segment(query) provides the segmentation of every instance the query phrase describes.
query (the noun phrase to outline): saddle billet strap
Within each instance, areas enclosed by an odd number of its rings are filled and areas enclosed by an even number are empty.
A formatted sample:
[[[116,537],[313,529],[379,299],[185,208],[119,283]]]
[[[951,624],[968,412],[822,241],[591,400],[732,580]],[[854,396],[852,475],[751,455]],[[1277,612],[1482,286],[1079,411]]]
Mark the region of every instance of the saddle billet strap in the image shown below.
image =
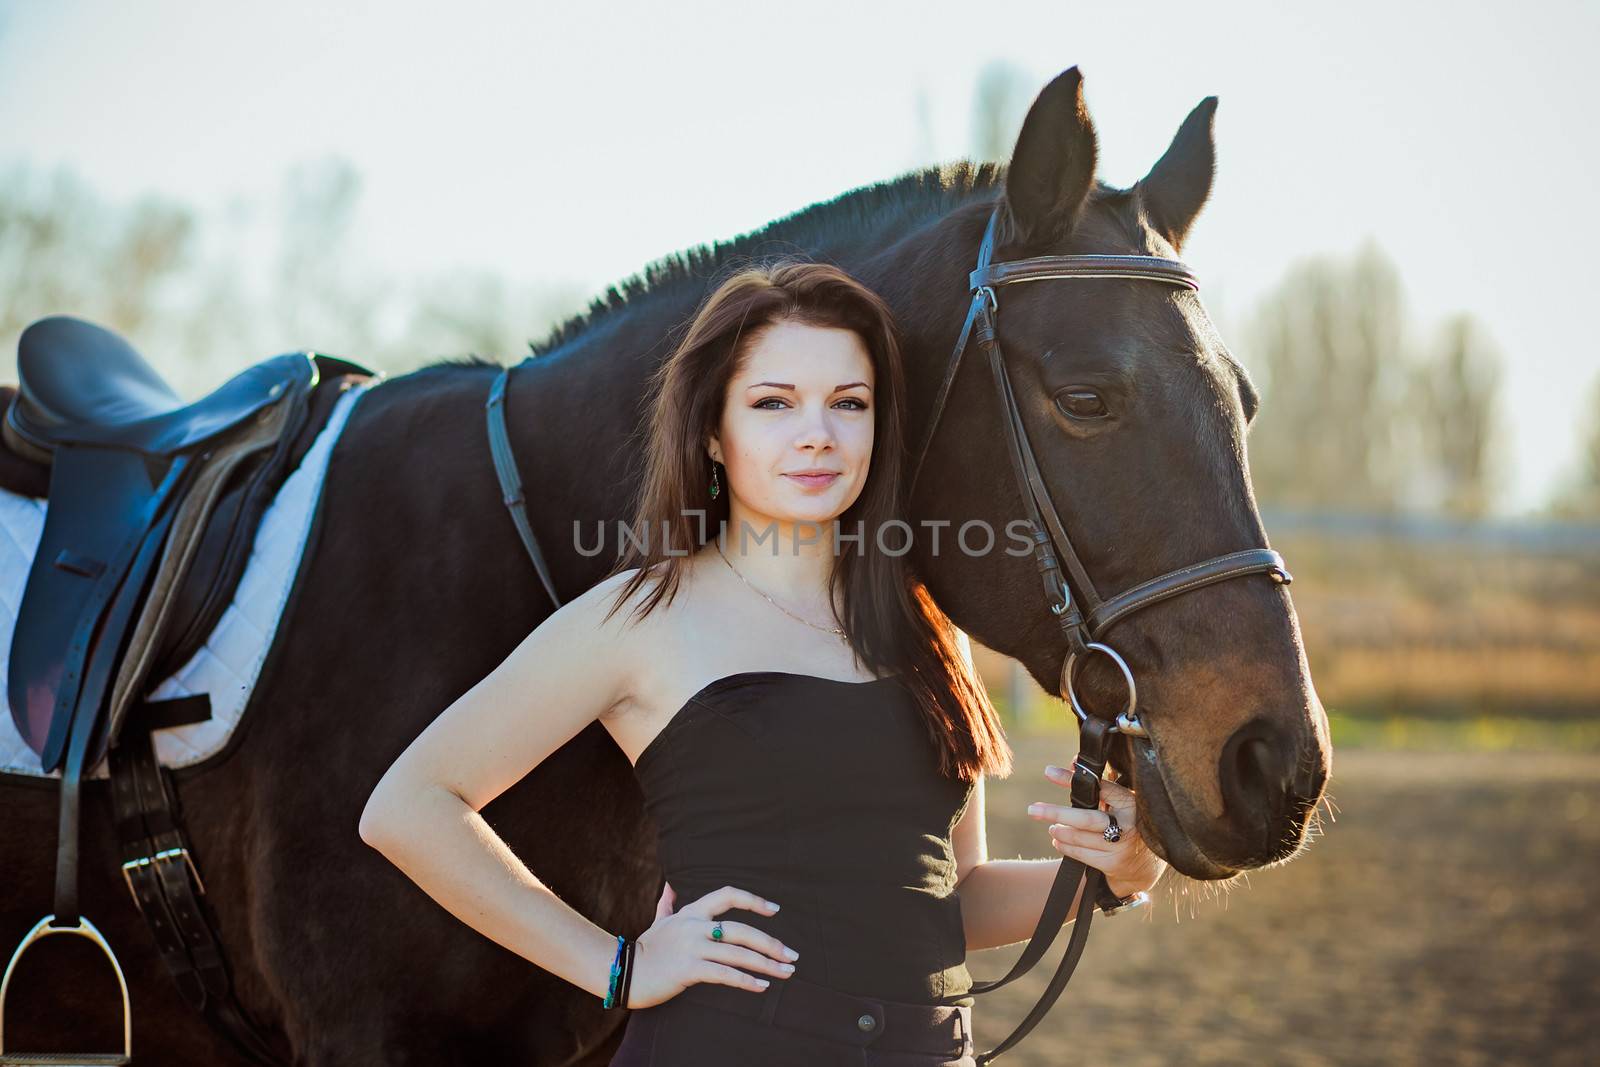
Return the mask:
[[[489,441],[493,460],[504,503],[543,586],[554,606],[559,609],[563,602],[559,596],[533,532],[526,508],[523,486],[507,430],[505,410],[505,398],[511,368],[503,368],[495,379],[486,402]]]
[[[203,695],[137,704],[129,710],[124,730],[108,754],[113,806],[126,883],[155,940],[164,965],[186,1001],[212,1023],[248,1061],[267,1067],[276,1067],[287,1061],[238,1001],[216,923],[203,898],[205,890],[182,827],[182,812],[170,771],[157,763],[151,731],[199,721],[210,716],[209,699]]]

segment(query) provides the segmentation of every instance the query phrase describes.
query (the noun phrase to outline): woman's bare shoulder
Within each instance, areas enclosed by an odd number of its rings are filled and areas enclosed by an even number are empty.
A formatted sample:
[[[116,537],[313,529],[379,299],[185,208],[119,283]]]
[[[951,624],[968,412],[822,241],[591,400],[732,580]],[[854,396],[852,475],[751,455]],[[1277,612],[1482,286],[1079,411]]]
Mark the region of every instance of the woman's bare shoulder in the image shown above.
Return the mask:
[[[673,639],[682,632],[682,615],[690,607],[688,566],[682,570],[678,590],[657,596],[668,572],[664,564],[658,564],[640,578],[641,567],[628,568],[607,576],[542,623],[586,628],[597,638],[616,682],[614,711],[623,711],[640,691],[653,691],[661,679],[656,676],[662,664],[675,660]],[[565,612],[571,617],[557,620]]]

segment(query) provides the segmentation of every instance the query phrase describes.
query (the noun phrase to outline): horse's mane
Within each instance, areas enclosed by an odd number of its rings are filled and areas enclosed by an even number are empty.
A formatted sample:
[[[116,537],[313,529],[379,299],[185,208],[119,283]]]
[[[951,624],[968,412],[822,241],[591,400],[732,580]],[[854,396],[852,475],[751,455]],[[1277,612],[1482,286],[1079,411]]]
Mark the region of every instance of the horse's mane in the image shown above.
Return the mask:
[[[582,336],[609,314],[651,297],[663,295],[691,285],[698,291],[710,277],[735,264],[743,265],[759,254],[769,254],[786,245],[798,251],[830,247],[842,241],[859,240],[885,231],[898,232],[945,214],[976,195],[1003,186],[1006,164],[964,160],[914,171],[889,180],[857,188],[809,206],[728,241],[696,246],[657,259],[635,274],[611,286],[586,309],[553,328],[542,342],[530,342],[530,358],[545,356]],[[1126,241],[1130,247],[1140,248],[1144,231],[1136,188],[1118,189],[1096,179],[1090,198],[1106,209],[1094,216],[1110,237]],[[501,367],[502,363],[473,354],[434,361],[420,370],[456,367]]]
[[[606,315],[645,297],[655,295],[691,282],[698,286],[728,265],[748,259],[758,248],[790,244],[801,250],[889,228],[899,229],[943,214],[976,193],[1000,186],[1004,177],[1005,165],[962,160],[948,165],[930,167],[889,180],[851,190],[827,201],[819,202],[728,241],[695,247],[659,258],[594,299],[587,310],[554,327],[544,341],[530,344],[532,357],[545,355],[582,335]]]

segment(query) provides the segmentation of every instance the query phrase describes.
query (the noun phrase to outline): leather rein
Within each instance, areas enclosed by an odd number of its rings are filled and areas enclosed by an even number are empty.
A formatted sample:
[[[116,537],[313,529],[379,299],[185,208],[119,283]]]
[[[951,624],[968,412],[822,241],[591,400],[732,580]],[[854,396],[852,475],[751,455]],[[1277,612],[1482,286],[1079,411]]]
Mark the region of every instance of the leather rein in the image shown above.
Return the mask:
[[[1113,278],[1146,280],[1198,291],[1197,277],[1180,261],[1145,255],[1051,255],[992,263],[1000,210],[998,204],[989,218],[969,282],[970,306],[936,395],[932,413],[917,451],[906,499],[910,501],[965,352],[975,340],[988,357],[1004,418],[1004,434],[1019,493],[1027,512],[1033,551],[1049,609],[1056,618],[1067,646],[1057,694],[1065,693],[1079,722],[1080,737],[1071,786],[1072,807],[1094,809],[1099,807],[1100,785],[1114,733],[1150,739],[1138,715],[1135,680],[1125,660],[1102,639],[1106,631],[1132,613],[1166,599],[1228,579],[1264,573],[1282,585],[1293,581],[1279,552],[1263,547],[1240,550],[1175,569],[1106,599],[1099,594],[1080,559],[1051,500],[1029,442],[1006,369],[998,332],[998,288],[1027,281]],[[1083,951],[1096,905],[1114,906],[1118,903],[1105,884],[1103,872],[1071,857],[1063,857],[1034,934],[1010,971],[1000,979],[974,983],[966,993],[945,997],[942,1004],[998,989],[1029,971],[1045,955],[1063,926],[1081,878],[1083,888],[1067,949],[1042,996],[1017,1029],[994,1049],[975,1057],[980,1067],[1014,1046],[1045,1016],[1069,980]],[[503,498],[543,586],[557,608],[562,605],[528,520],[521,482],[505,425],[504,402],[510,368],[501,369],[486,402],[491,449]],[[1126,706],[1112,720],[1086,711],[1074,690],[1074,666],[1095,652],[1108,657],[1121,673],[1128,692]]]

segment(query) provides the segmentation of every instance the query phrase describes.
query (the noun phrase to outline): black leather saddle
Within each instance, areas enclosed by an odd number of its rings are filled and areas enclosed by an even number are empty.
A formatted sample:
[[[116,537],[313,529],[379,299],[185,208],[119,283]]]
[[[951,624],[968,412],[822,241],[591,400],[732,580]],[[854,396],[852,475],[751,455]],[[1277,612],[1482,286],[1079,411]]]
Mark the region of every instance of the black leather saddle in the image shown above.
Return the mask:
[[[257,412],[268,407],[314,376],[308,355],[300,353],[278,356],[247,369],[201,400],[186,406],[152,367],[121,337],[92,323],[66,316],[54,316],[31,324],[21,335],[18,354],[19,396],[8,414],[8,429],[43,462],[61,444],[113,446],[154,456],[168,456],[229,431]]]
[[[186,404],[129,344],[109,330],[70,316],[53,316],[29,325],[19,341],[19,385],[0,426],[6,446],[35,470],[49,468],[46,524],[29,575],[12,644],[7,696],[16,725],[48,774],[61,765],[68,735],[89,727],[96,740],[81,766],[94,767],[115,739],[126,708],[142,699],[147,681],[167,676],[194,654],[228,604],[249,556],[259,517],[325,422],[344,383],[328,389],[336,378],[374,373],[351,361],[305,351],[277,356],[248,368],[199,401]]]

